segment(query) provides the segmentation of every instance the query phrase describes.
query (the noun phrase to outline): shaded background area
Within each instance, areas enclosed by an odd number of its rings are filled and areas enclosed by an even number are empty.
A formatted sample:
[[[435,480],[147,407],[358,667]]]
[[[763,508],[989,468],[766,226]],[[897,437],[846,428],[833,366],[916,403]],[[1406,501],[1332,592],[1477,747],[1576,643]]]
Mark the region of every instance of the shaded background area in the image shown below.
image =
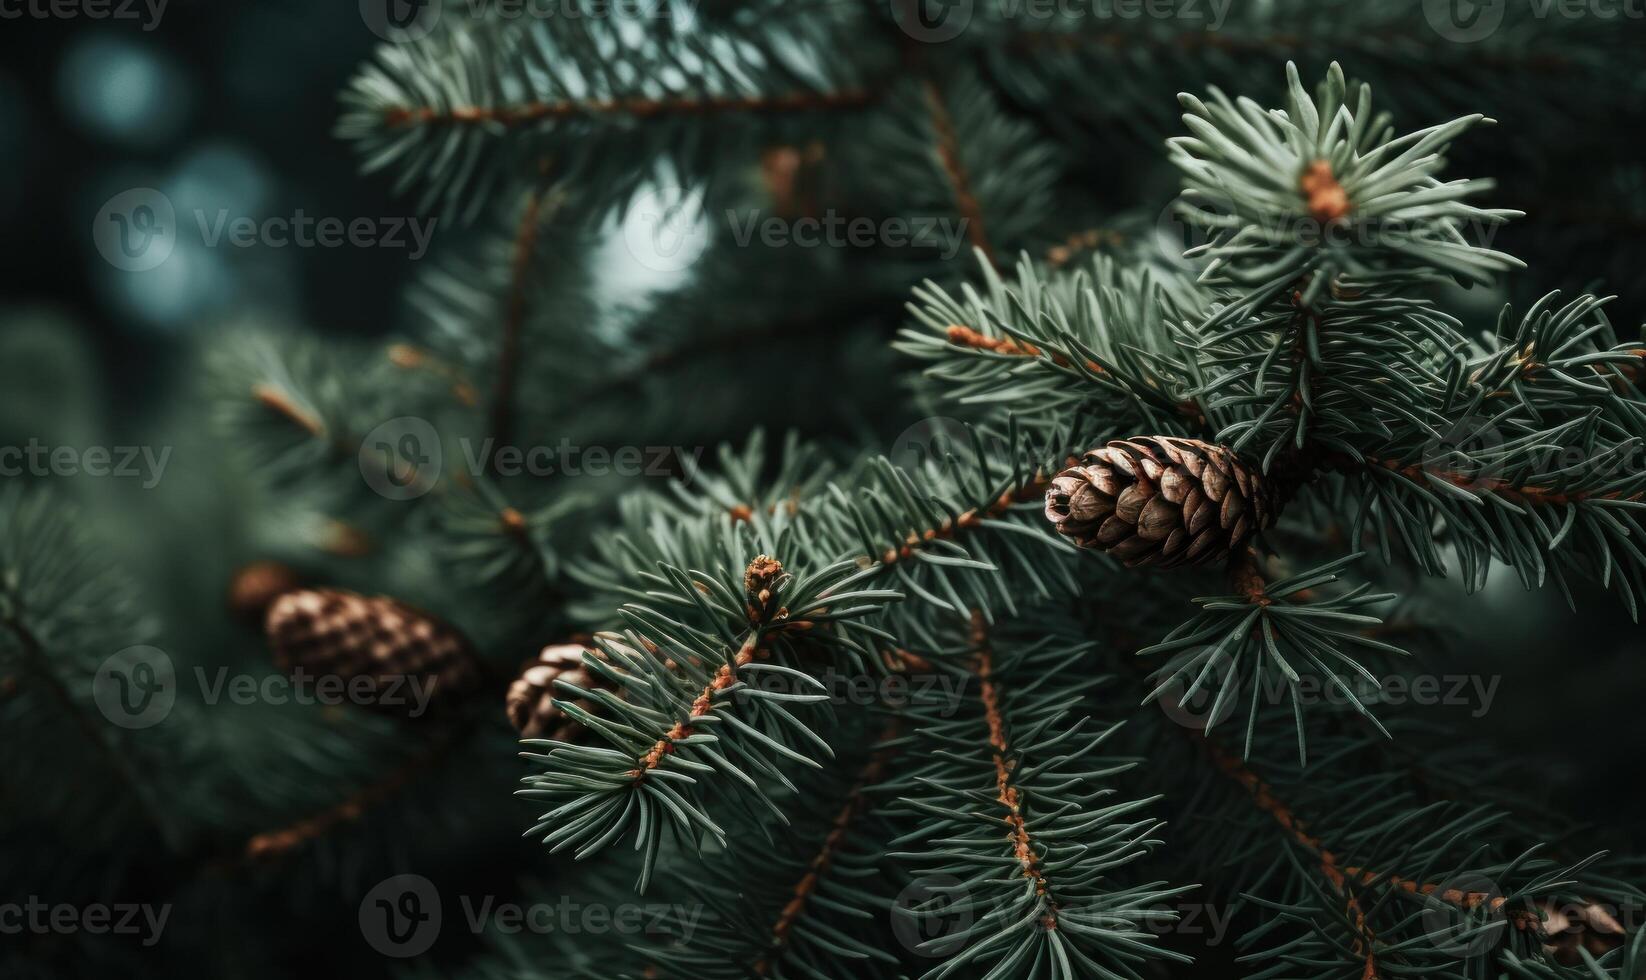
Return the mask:
[[[191,211],[259,219],[302,212],[319,218],[410,217],[413,202],[391,199],[387,182],[361,176],[345,145],[329,136],[338,114],[337,93],[378,40],[349,5],[312,0],[217,4],[172,0],[153,31],[140,20],[24,19],[0,21],[0,159],[7,177],[0,189],[0,221],[13,232],[5,236],[3,272],[5,307],[48,306],[95,336],[106,390],[126,406],[144,402],[149,384],[163,384],[186,334],[251,314],[300,322],[329,334],[380,334],[390,328],[412,269],[405,250],[366,248],[202,247]],[[109,196],[138,185],[156,187],[175,201],[182,226],[176,251],[161,267],[139,276],[111,267],[92,248],[91,223]]]

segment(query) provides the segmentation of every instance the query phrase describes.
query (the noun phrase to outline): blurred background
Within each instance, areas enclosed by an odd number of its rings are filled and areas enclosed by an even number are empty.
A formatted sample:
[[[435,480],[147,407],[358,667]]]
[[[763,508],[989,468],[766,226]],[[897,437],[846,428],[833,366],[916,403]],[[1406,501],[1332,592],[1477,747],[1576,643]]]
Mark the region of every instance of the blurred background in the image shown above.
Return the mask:
[[[179,211],[255,218],[304,212],[319,217],[413,215],[410,202],[392,200],[387,182],[361,177],[346,145],[330,136],[338,113],[338,93],[377,41],[353,9],[320,0],[288,0],[230,5],[171,0],[151,27],[147,9],[134,6],[132,19],[7,19],[0,30],[0,156],[9,178],[0,189],[0,217],[20,234],[7,236],[3,274],[8,312],[36,311],[66,319],[94,341],[105,389],[126,406],[140,404],[177,364],[169,356],[194,333],[238,316],[265,315],[308,324],[330,335],[379,334],[391,328],[411,270],[406,250],[367,248],[206,248],[198,233],[183,233],[166,263],[139,277],[101,259],[90,233],[99,210],[112,195],[132,187],[153,187],[170,197]]]

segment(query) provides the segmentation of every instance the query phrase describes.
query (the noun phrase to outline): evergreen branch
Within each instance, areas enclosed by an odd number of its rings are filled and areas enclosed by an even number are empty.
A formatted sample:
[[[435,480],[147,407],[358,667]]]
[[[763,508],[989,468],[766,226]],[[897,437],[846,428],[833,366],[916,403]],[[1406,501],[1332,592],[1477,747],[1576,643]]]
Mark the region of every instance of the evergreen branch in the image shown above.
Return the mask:
[[[762,553],[733,580],[726,560],[761,542],[787,547],[789,538],[760,522],[736,523],[722,517],[717,528],[700,528],[695,544],[699,556],[720,555],[707,572],[660,562],[622,614],[629,627],[621,639],[598,637],[605,658],[585,654],[585,667],[624,694],[586,691],[562,681],[567,697],[555,705],[607,744],[603,748],[549,740],[527,740],[545,753],[522,753],[546,771],[526,778],[521,796],[556,803],[532,830],[555,849],[575,846],[585,855],[635,831],[646,853],[639,886],[649,882],[666,828],[678,837],[697,830],[724,841],[724,829],[704,808],[709,796],[735,791],[780,813],[768,795],[770,786],[793,787],[776,763],[819,764],[801,751],[830,752],[806,718],[817,713],[808,706],[827,699],[817,682],[792,666],[800,648],[865,650],[855,635],[859,621],[898,594],[853,588],[862,575],[845,562],[793,573]],[[796,694],[760,682],[768,675],[801,685]],[[580,707],[579,700],[598,705],[600,716]]]
[[[386,106],[381,109],[384,123],[390,127],[425,125],[499,125],[507,128],[545,121],[604,115],[627,115],[642,119],[659,116],[682,116],[724,113],[785,113],[858,108],[872,104],[880,97],[867,89],[851,89],[820,93],[798,92],[768,96],[754,95],[741,96],[567,100],[488,106]]]
[[[497,381],[493,395],[491,434],[503,445],[511,444],[515,407],[515,389],[518,382],[521,339],[528,297],[526,278],[530,271],[543,219],[544,199],[548,191],[535,185],[527,194],[515,236],[507,310],[503,325],[503,336],[498,350]],[[549,209],[552,214],[555,206],[551,203]]]
[[[1351,652],[1361,650],[1387,656],[1403,656],[1406,652],[1366,634],[1382,621],[1365,613],[1365,607],[1389,602],[1393,595],[1369,593],[1369,586],[1357,586],[1340,595],[1324,596],[1316,591],[1339,580],[1340,574],[1362,555],[1354,554],[1273,583],[1266,583],[1249,556],[1235,564],[1234,594],[1195,599],[1204,611],[1173,630],[1163,641],[1138,651],[1139,657],[1168,652],[1174,656],[1151,674],[1151,688],[1144,702],[1165,698],[1173,709],[1201,719],[1207,732],[1243,712],[1246,730],[1244,754],[1251,755],[1258,716],[1271,707],[1282,687],[1297,727],[1297,750],[1300,761],[1306,759],[1304,678],[1315,677],[1328,689],[1340,693],[1357,714],[1382,731],[1357,687],[1375,690],[1380,681]],[[1249,688],[1249,697],[1243,705],[1240,698]]]
[[[892,846],[923,845],[891,856],[914,864],[932,899],[905,911],[915,919],[960,916],[962,925],[925,943],[917,952],[945,957],[927,976],[936,977],[989,966],[989,976],[1138,977],[1138,967],[1150,959],[1183,959],[1154,945],[1142,927],[1145,918],[1173,918],[1154,905],[1185,890],[1159,884],[1126,886],[1112,878],[1114,871],[1144,856],[1154,845],[1158,822],[1131,819],[1146,802],[1109,802],[1108,780],[1131,764],[1103,755],[1101,746],[1114,730],[1088,732],[1081,701],[1101,679],[1086,675],[1071,684],[1059,668],[1087,650],[1060,646],[1061,629],[1003,655],[981,615],[974,614],[961,649],[971,687],[958,707],[945,696],[916,698],[909,709],[926,762],[898,780],[908,809],[921,823]]]
[[[152,798],[148,789],[132,769],[131,760],[107,739],[84,705],[75,699],[51,665],[45,650],[37,636],[23,621],[29,612],[15,596],[6,596],[9,610],[0,620],[0,626],[7,630],[21,649],[23,668],[36,679],[104,768],[116,778],[127,797],[133,801],[163,841],[173,842],[173,828]]]
[[[953,193],[957,209],[966,226],[968,239],[972,245],[991,265],[997,262],[985,228],[983,214],[974,193],[971,179],[961,159],[959,142],[954,121],[945,103],[943,94],[935,82],[928,76],[921,81],[922,97],[930,115],[931,125],[937,140],[936,150]]]
[[[1392,139],[1386,120],[1371,117],[1371,95],[1365,85],[1352,92],[1335,62],[1314,99],[1303,90],[1295,64],[1288,66],[1289,97],[1286,110],[1260,114],[1251,104],[1238,105],[1214,88],[1209,105],[1190,95],[1181,96],[1190,136],[1169,140],[1169,158],[1185,173],[1184,218],[1210,231],[1211,241],[1188,254],[1210,260],[1201,279],[1250,289],[1248,298],[1226,305],[1207,326],[1226,324],[1287,284],[1315,273],[1301,300],[1309,303],[1327,283],[1342,275],[1375,282],[1380,276],[1408,277],[1428,267],[1465,281],[1486,282],[1491,274],[1523,264],[1510,256],[1474,245],[1463,229],[1501,224],[1519,212],[1478,209],[1461,199],[1492,186],[1489,181],[1441,181],[1435,177],[1448,145],[1461,133],[1487,120],[1477,114]]]
[[[416,42],[384,45],[346,91],[337,134],[358,144],[367,171],[396,167],[399,189],[423,185],[425,206],[437,203],[465,218],[478,214],[496,186],[531,174],[543,158],[553,157],[563,190],[581,208],[596,215],[626,202],[650,179],[691,186],[736,157],[734,143],[751,150],[756,142],[801,120],[856,113],[878,101],[879,87],[866,82],[879,72],[874,58],[836,56],[856,20],[841,9],[800,8],[754,28],[728,23],[687,34],[645,19],[588,16],[536,19],[527,24],[482,24],[471,30],[436,32]],[[723,160],[708,159],[690,133],[710,126],[721,131]]]
[[[1358,899],[1348,886],[1351,879],[1366,885],[1377,879],[1378,875],[1355,868],[1340,869],[1335,855],[1309,834],[1286,804],[1275,797],[1271,789],[1234,757],[1208,741],[1206,748],[1216,766],[1250,793],[1254,805],[1270,817],[1301,847],[1316,859],[1318,873],[1340,895],[1356,936],[1353,950],[1364,962],[1363,980],[1376,980],[1380,975],[1377,957],[1377,939],[1370,929],[1366,914]]]
[[[796,926],[808,912],[811,900],[846,845],[855,823],[871,805],[866,792],[869,787],[879,784],[885,776],[893,753],[885,743],[896,737],[898,725],[895,720],[887,726],[880,739],[881,747],[874,752],[860,771],[832,820],[826,837],[808,864],[805,875],[793,886],[792,897],[784,906],[771,931],[769,944],[770,952],[753,965],[753,973],[761,978],[769,975],[774,961],[787,953],[796,935]]]
[[[1088,269],[1042,276],[1024,256],[1011,285],[989,268],[982,269],[987,291],[982,297],[968,288],[958,299],[931,282],[915,292],[919,305],[910,307],[923,328],[903,330],[897,348],[930,363],[924,373],[935,396],[950,404],[1008,409],[1030,427],[1063,426],[1072,415],[1101,420],[1104,440],[1144,431],[1177,432],[1205,424],[1205,409],[1187,396],[1191,376],[1179,358],[1169,325],[1184,316],[1183,304],[1195,303],[1192,286],[1124,267],[1103,255],[1094,255]]]
[[[412,755],[385,774],[354,791],[345,799],[312,815],[276,829],[255,834],[246,843],[242,853],[227,859],[234,863],[252,863],[285,857],[307,844],[363,818],[369,810],[379,806],[440,763],[460,737],[455,729],[442,729],[424,750]]]
[[[731,980],[743,977],[890,977],[897,971],[898,958],[887,950],[893,939],[886,927],[894,889],[885,854],[888,821],[875,797],[894,760],[896,720],[883,727],[878,745],[854,752],[855,745],[876,742],[864,718],[855,714],[829,733],[845,754],[833,771],[800,774],[800,790],[782,802],[782,827],[753,819],[754,814],[733,815],[736,846],[676,874],[675,887],[686,887],[708,905],[709,919],[691,930],[688,923],[670,924],[674,940],[656,949],[660,974],[690,980]],[[752,877],[737,859],[762,837],[770,841],[758,856],[767,873]]]
[[[74,690],[92,690],[98,672],[112,653],[144,642],[153,632],[152,624],[137,612],[136,586],[108,562],[104,548],[87,533],[83,514],[55,495],[13,483],[0,488],[0,663],[7,669],[12,693],[0,706],[8,711],[12,739],[23,740],[33,731],[29,692],[42,691],[51,704],[50,719],[64,720],[101,767],[111,775],[118,792],[110,796],[90,795],[99,805],[80,811],[94,820],[122,817],[124,804],[132,805],[168,850],[179,847],[177,828],[134,766],[141,753],[108,737],[112,730]],[[49,732],[34,732],[38,750],[15,755],[8,776],[28,793],[22,815],[51,802],[61,792],[84,798],[88,787],[62,781],[62,766],[81,764],[77,756],[62,757],[48,749],[62,740]],[[112,822],[96,829],[118,833],[125,829]],[[72,830],[84,838],[95,823]],[[86,682],[83,688],[67,679],[79,676]]]
[[[1240,940],[1255,977],[1365,976],[1371,955],[1379,977],[1416,975],[1471,979],[1518,962],[1538,976],[1591,976],[1569,971],[1549,930],[1548,910],[1600,903],[1599,908],[1639,908],[1640,890],[1599,871],[1604,854],[1569,861],[1546,858],[1551,826],[1482,802],[1495,759],[1475,747],[1448,772],[1475,785],[1458,799],[1422,799],[1419,780],[1402,765],[1391,765],[1391,748],[1410,755],[1408,746],[1376,738],[1367,726],[1314,725],[1310,738],[1324,750],[1320,760],[1302,767],[1271,762],[1293,736],[1288,728],[1265,722],[1258,727],[1259,750],[1243,761],[1210,736],[1174,725],[1185,754],[1223,776],[1227,794],[1193,775],[1178,788],[1182,801],[1194,800],[1191,862],[1212,861],[1228,868],[1224,891],[1243,891],[1243,908],[1266,917]],[[1627,952],[1608,952],[1593,976],[1619,980]],[[1465,746],[1447,734],[1423,756],[1459,757]],[[1156,775],[1179,773],[1166,755]],[[1403,741],[1424,735],[1402,724]],[[1283,854],[1274,854],[1274,840],[1284,842]]]

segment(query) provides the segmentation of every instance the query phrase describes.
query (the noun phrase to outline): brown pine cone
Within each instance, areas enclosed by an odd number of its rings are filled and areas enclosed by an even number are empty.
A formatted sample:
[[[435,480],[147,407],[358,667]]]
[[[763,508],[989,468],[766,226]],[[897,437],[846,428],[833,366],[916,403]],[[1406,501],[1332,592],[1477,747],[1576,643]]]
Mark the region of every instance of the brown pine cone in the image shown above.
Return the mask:
[[[1621,945],[1626,937],[1625,929],[1604,906],[1594,903],[1559,905],[1552,901],[1538,903],[1542,916],[1543,953],[1562,965],[1582,965],[1580,946],[1597,959]]]
[[[1282,503],[1274,483],[1254,472],[1226,447],[1191,439],[1162,436],[1145,436],[1115,441],[1084,454],[1080,463],[1061,472],[1047,489],[1045,513],[1056,529],[1079,545],[1109,552],[1130,567],[1151,565],[1163,568],[1200,564],[1225,558],[1255,532],[1271,526]]]
[[[270,606],[264,626],[277,664],[284,671],[303,670],[312,675],[341,677],[345,682],[361,676],[372,679],[363,702],[393,713],[414,715],[427,706],[475,685],[478,680],[475,660],[465,638],[453,627],[390,597],[367,597],[344,590],[324,588],[286,592]]]
[[[262,623],[269,607],[280,595],[299,588],[302,583],[297,573],[285,564],[268,559],[247,563],[235,572],[229,585],[228,602],[230,610],[235,616],[251,625]]]
[[[536,659],[527,665],[509,687],[505,701],[506,712],[510,722],[523,738],[550,738],[565,740],[572,737],[580,727],[553,701],[565,695],[557,689],[556,682],[562,680],[586,690],[609,686],[602,677],[591,672],[583,662],[584,646],[579,644],[558,644],[545,647]],[[589,708],[591,703],[582,700],[580,707]]]

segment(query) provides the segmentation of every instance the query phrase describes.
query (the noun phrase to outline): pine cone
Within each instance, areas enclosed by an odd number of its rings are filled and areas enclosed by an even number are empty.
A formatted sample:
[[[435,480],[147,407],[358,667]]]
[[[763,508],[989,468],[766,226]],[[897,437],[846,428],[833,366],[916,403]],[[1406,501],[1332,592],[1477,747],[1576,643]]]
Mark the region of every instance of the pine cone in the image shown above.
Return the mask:
[[[1061,472],[1047,489],[1045,514],[1060,532],[1081,546],[1109,552],[1130,567],[1152,565],[1163,568],[1200,564],[1225,558],[1254,532],[1272,525],[1281,504],[1275,484],[1249,469],[1229,448],[1196,440],[1163,436],[1146,436],[1107,444],[1084,454],[1080,463]]]
[[[1542,915],[1543,952],[1558,963],[1571,966],[1582,965],[1581,947],[1597,959],[1621,945],[1626,937],[1625,929],[1605,907],[1595,903],[1560,905],[1547,900],[1538,904]]]
[[[562,680],[587,690],[609,686],[602,677],[591,672],[582,661],[586,647],[579,644],[558,644],[545,647],[536,659],[528,664],[508,689],[505,702],[507,716],[522,738],[551,738],[567,741],[580,727],[553,701],[562,695],[555,683]],[[579,705],[588,709],[591,703],[584,701]]]
[[[270,606],[264,626],[279,668],[289,671],[300,669],[314,675],[374,679],[365,702],[389,712],[410,713],[476,684],[476,663],[465,638],[454,628],[421,611],[389,597],[368,597],[338,589],[305,589],[285,593]]]
[[[235,572],[229,586],[228,603],[231,613],[251,626],[263,622],[269,607],[279,596],[300,587],[302,583],[297,573],[287,565],[272,560],[259,560],[243,566]]]

